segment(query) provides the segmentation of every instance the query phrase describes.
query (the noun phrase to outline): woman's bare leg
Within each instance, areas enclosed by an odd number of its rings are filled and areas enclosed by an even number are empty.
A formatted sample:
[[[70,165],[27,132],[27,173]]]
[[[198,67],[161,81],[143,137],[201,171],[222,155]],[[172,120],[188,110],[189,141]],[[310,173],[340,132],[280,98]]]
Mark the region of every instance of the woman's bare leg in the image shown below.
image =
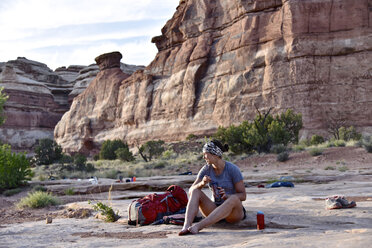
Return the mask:
[[[204,215],[207,215],[213,211],[216,207],[216,206],[201,189],[197,189],[194,189],[190,190],[189,195],[189,200],[186,209],[185,218],[185,222],[181,231],[178,235],[182,235],[186,233],[192,224],[194,219],[198,212],[200,206]]]
[[[218,207],[214,210],[204,219],[198,223],[195,224],[188,228],[189,231],[194,234],[198,233],[200,230],[206,227],[216,223],[222,219],[226,219],[227,221],[232,223],[237,222],[243,219],[244,214],[242,208],[242,204],[239,198],[235,195],[231,195],[222,205]]]

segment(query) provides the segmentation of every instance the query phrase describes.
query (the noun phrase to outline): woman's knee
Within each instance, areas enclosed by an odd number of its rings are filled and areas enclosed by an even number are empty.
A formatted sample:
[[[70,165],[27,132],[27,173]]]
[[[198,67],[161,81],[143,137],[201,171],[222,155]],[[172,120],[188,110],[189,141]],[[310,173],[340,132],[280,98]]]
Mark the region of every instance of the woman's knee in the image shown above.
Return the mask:
[[[197,188],[195,188],[191,187],[188,192],[189,194],[190,199],[192,196],[201,196],[202,192],[201,189]]]
[[[231,204],[235,204],[233,205],[239,204],[241,203],[240,198],[236,195],[230,195],[228,199],[227,199],[230,203]]]

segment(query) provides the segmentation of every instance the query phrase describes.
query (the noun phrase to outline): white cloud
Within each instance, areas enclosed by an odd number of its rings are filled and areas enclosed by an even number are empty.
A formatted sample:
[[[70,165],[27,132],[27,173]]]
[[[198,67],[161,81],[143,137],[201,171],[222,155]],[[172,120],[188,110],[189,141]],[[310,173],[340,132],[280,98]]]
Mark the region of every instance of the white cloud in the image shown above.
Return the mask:
[[[123,63],[137,63],[147,65],[154,58],[157,51],[155,45],[150,43],[151,37],[161,33],[161,29],[172,16],[179,0],[58,0],[0,0],[0,63],[13,59],[19,56],[45,63],[52,68],[74,64],[90,64],[94,62],[94,58],[102,53],[118,50],[124,54]],[[119,44],[122,39],[123,43]]]

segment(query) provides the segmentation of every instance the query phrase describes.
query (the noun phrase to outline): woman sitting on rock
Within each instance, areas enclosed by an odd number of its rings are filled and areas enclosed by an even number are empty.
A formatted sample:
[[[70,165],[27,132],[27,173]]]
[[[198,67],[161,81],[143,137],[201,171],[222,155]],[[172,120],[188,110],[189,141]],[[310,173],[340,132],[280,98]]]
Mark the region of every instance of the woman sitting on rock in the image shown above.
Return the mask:
[[[204,158],[207,163],[199,172],[195,181],[189,190],[189,199],[186,210],[185,221],[182,229],[178,235],[196,234],[202,229],[224,219],[230,223],[234,223],[238,222],[246,217],[246,213],[242,203],[246,198],[246,193],[242,175],[238,167],[232,163],[222,159],[222,153],[228,151],[228,145],[223,145],[216,139],[205,144],[203,148],[203,154]],[[198,212],[199,208],[205,217],[202,221],[192,225],[194,219]],[[207,184],[212,192],[213,200],[209,198],[201,189]]]

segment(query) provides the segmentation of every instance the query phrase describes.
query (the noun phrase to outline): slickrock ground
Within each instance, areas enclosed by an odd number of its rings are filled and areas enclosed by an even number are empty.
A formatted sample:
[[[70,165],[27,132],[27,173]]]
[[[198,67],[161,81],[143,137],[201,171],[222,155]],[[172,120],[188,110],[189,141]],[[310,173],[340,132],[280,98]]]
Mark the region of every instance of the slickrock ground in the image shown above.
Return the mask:
[[[132,199],[148,194],[149,186],[153,187],[151,192],[161,192],[163,188],[175,183],[187,189],[196,175],[147,178],[140,178],[134,183],[115,183],[114,180],[100,179],[98,185],[92,185],[86,179],[81,181],[71,180],[52,181],[46,182],[47,188],[55,193],[62,192],[65,188],[75,187],[81,194],[72,196],[61,196],[62,201],[69,203],[59,208],[35,210],[15,210],[13,204],[27,192],[10,197],[0,196],[0,247],[150,247],[212,247],[368,247],[372,240],[372,155],[361,148],[347,147],[327,149],[320,157],[307,157],[307,152],[291,153],[291,159],[285,163],[276,162],[272,155],[250,157],[237,163],[244,173],[247,193],[247,199],[243,204],[248,211],[248,218],[236,225],[218,224],[202,230],[199,234],[181,237],[177,235],[181,227],[173,225],[165,225],[134,227],[126,224],[127,212],[126,210]],[[106,223],[92,216],[85,218],[91,206],[87,203],[87,199],[98,200],[109,204],[107,188],[112,184],[114,189],[111,193],[111,205],[122,217],[117,223]],[[327,196],[345,195],[347,199],[357,201],[357,207],[349,209],[326,210],[324,200]],[[258,184],[265,183],[268,179],[282,176],[292,176],[295,188],[257,188]],[[255,214],[258,209],[265,213],[266,230],[258,231],[255,227]],[[52,224],[45,224],[45,216],[53,216]],[[333,166],[336,170],[324,170],[328,166]],[[340,171],[342,167],[348,169],[344,172]]]

